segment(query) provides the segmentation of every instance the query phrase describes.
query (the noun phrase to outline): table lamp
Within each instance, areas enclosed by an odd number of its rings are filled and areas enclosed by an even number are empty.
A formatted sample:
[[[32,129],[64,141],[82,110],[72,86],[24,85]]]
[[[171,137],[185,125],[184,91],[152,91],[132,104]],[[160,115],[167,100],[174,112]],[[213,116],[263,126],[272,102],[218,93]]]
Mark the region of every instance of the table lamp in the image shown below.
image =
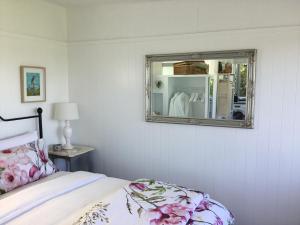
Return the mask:
[[[62,146],[64,150],[65,149],[73,149],[73,147],[71,144],[72,129],[70,123],[71,120],[78,120],[79,118],[78,107],[76,103],[55,103],[54,106],[54,119],[62,121],[65,121],[65,126],[63,130],[63,132],[66,142],[66,144]]]

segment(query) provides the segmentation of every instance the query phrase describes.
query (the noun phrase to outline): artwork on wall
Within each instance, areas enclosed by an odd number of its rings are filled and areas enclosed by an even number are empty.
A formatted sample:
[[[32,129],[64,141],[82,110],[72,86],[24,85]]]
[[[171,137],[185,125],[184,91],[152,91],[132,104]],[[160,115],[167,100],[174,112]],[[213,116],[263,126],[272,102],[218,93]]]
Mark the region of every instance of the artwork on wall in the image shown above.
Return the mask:
[[[21,66],[20,69],[21,91],[21,99],[22,103],[35,102],[41,102],[46,101],[46,69],[45,67],[25,66]]]

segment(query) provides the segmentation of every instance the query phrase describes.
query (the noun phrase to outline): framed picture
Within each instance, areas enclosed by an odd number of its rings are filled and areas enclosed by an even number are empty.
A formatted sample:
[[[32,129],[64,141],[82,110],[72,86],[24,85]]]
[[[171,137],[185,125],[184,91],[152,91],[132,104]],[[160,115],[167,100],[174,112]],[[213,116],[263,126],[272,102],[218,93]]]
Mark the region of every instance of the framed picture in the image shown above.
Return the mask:
[[[20,69],[21,92],[21,99],[22,103],[35,102],[42,102],[46,101],[46,68],[44,67],[24,66],[21,66]]]

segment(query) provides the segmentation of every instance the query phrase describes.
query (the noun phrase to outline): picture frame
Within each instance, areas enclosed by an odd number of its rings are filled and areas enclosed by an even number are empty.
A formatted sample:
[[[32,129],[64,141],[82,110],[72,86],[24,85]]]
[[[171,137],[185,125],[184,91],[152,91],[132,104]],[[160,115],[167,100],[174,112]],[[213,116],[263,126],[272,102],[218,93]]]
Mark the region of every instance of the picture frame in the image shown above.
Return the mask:
[[[46,100],[46,68],[44,67],[32,66],[26,66],[22,65],[21,67],[20,65],[20,72],[21,94],[21,102],[24,103],[41,102],[45,102]]]

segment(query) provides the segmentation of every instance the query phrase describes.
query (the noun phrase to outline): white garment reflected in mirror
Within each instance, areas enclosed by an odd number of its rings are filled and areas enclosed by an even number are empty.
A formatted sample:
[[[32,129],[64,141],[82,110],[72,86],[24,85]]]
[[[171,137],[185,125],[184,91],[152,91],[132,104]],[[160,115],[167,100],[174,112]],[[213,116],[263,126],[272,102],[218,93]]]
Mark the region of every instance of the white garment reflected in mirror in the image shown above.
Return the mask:
[[[248,67],[248,58],[239,58],[237,59],[222,59],[195,61],[179,61],[153,62],[151,66],[153,71],[151,75],[154,77],[155,83],[152,88],[153,101],[152,102],[152,114],[173,117],[196,118],[227,120],[241,120],[245,119],[246,101],[246,94]],[[157,87],[158,80],[165,85]]]

